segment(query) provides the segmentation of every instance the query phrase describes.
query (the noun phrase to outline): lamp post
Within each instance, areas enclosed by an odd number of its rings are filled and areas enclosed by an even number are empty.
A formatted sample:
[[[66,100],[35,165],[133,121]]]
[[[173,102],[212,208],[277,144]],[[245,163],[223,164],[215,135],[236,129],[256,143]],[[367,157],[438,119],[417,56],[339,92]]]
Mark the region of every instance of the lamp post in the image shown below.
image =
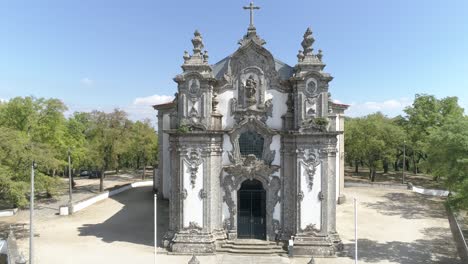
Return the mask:
[[[35,161],[33,161],[31,167],[31,185],[30,204],[30,230],[29,249],[29,264],[33,264],[34,260],[33,249],[33,245],[34,231],[33,227],[34,207],[34,185],[35,165],[36,167]]]
[[[403,156],[403,165],[402,180],[403,185],[405,182],[405,175],[406,159],[406,140],[404,140]]]
[[[68,150],[68,167],[69,185],[69,210],[71,209],[72,201],[72,183],[71,166],[71,156],[70,147]]]

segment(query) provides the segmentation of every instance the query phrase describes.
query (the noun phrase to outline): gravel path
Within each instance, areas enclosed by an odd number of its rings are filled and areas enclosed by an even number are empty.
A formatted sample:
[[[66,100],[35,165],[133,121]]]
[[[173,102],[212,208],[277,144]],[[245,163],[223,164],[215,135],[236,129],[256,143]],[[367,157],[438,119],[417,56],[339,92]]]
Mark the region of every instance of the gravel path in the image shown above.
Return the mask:
[[[345,244],[345,251],[342,257],[326,259],[316,259],[316,264],[354,264],[353,255],[354,249],[353,244],[354,228],[352,197],[356,197],[359,202],[359,249],[360,263],[403,264],[424,264],[428,263],[459,264],[442,200],[417,194],[404,190],[396,190],[361,188],[345,188],[348,202],[338,207],[337,219],[338,231]],[[153,238],[153,197],[151,187],[140,187],[120,194],[100,202],[71,216],[61,217],[54,215],[37,224],[36,250],[37,254],[36,263],[50,264],[61,263],[154,263]],[[308,263],[309,259],[302,259],[241,257],[221,254],[216,256],[199,256],[200,262],[204,264],[227,263],[288,263],[303,264]],[[186,264],[190,256],[158,255],[157,263]],[[161,202],[158,206],[160,212],[158,230],[162,231],[167,225],[167,202]],[[27,252],[27,239],[20,239],[21,250]],[[15,222],[14,217],[8,221]]]

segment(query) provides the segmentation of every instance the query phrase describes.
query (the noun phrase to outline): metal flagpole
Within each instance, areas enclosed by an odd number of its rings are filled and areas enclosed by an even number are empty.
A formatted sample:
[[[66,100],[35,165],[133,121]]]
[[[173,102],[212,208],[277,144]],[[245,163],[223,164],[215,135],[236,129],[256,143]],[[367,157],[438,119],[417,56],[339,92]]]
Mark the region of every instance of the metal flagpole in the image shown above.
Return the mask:
[[[34,231],[33,226],[34,206],[34,185],[35,161],[32,162],[31,171],[31,185],[30,204],[30,232],[29,259],[29,264],[33,264],[34,260],[33,249],[33,241]]]
[[[403,165],[402,180],[403,185],[405,182],[405,171],[406,167],[405,169],[406,165],[406,141],[404,141],[403,157]]]
[[[357,226],[357,201],[355,197],[354,199],[354,206],[355,224],[355,264],[359,263],[358,262],[358,243]]]
[[[157,262],[157,195],[155,192],[154,197],[154,263],[156,264]]]

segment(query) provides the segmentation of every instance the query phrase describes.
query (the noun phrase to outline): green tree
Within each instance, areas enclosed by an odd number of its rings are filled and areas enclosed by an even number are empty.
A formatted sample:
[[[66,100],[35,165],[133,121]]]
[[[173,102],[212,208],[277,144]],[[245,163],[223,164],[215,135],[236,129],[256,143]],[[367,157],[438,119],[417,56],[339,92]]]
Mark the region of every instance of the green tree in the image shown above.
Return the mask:
[[[468,117],[452,117],[446,119],[442,126],[430,129],[430,134],[428,138],[428,145],[427,149],[428,159],[428,163],[433,174],[441,178],[448,189],[452,194],[450,201],[454,207],[468,209]]]

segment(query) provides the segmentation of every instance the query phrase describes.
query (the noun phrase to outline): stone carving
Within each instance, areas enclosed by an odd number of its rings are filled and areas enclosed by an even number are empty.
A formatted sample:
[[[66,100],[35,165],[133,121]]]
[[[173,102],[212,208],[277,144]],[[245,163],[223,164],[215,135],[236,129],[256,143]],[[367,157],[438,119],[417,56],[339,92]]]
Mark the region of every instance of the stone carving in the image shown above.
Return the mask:
[[[199,148],[193,149],[193,148],[188,151],[186,161],[187,161],[189,166],[188,166],[190,174],[190,182],[193,189],[195,186],[196,180],[199,166],[201,165],[203,161],[201,155],[201,149]]]
[[[224,220],[229,222],[229,230],[234,227],[235,227],[235,216],[237,212],[236,205],[236,204],[232,196],[232,192],[235,190],[234,185],[234,183],[232,179],[232,176],[229,175],[225,176],[222,182],[222,186],[224,191],[223,201],[227,204],[230,216],[229,215],[229,219]]]
[[[202,230],[202,227],[196,222],[189,222],[189,225],[187,229],[189,229]]]
[[[261,158],[265,164],[270,165],[273,161],[276,153],[270,149],[272,138],[275,132],[273,131],[262,122],[253,116],[244,119],[240,122],[234,126],[231,132],[229,132],[231,142],[233,149],[231,153],[227,153],[232,164],[243,164],[246,158],[242,158],[240,153],[239,138],[242,133],[249,131],[254,131],[262,136],[264,140],[263,155]]]
[[[298,202],[302,202],[304,197],[304,193],[302,190],[298,192],[297,197],[298,198]]]
[[[266,165],[264,161],[258,159],[252,154],[251,154],[244,158],[243,157],[243,162],[225,166],[224,169],[229,175],[236,177],[245,177],[251,180],[258,176],[263,178],[268,179],[270,175],[279,170],[279,166],[273,165]]]
[[[315,236],[321,231],[315,227],[317,226],[314,224],[308,224],[304,229],[300,229],[300,232],[304,234]]]
[[[184,200],[187,198],[188,194],[187,189],[184,188],[182,192],[181,193],[181,199]]]
[[[198,79],[193,79],[189,81],[189,91],[190,95],[195,96],[197,95],[200,90],[200,84]]]
[[[318,195],[318,200],[323,201],[324,199],[324,195],[321,190]]]
[[[200,189],[199,193],[199,197],[200,199],[204,199],[207,198],[207,193],[204,189]]]
[[[319,152],[317,149],[313,150],[309,149],[303,149],[301,148],[297,150],[298,158],[302,161],[305,166],[308,178],[307,177],[308,182],[308,186],[309,190],[311,190],[313,186],[314,177],[316,170],[317,166],[320,165],[321,160],[320,162]]]
[[[188,264],[200,264],[200,262],[196,257],[195,255],[192,255],[192,258],[189,260]]]
[[[254,75],[250,75],[246,81],[244,88],[246,96],[246,102],[248,107],[251,107],[256,104],[257,100],[256,99],[256,94],[257,84],[253,76]]]

